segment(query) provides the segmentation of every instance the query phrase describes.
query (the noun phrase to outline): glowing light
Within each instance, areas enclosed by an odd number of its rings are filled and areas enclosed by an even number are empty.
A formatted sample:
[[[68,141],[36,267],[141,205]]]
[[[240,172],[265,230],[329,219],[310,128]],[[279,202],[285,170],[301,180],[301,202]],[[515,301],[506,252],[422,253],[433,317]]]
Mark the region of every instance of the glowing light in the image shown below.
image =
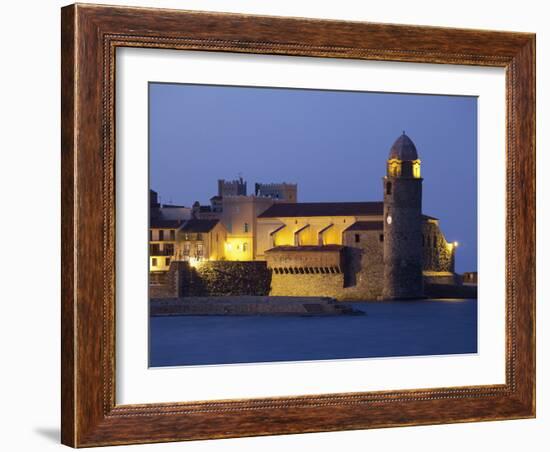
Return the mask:
[[[421,176],[421,171],[420,160],[415,160],[413,163],[413,177],[416,178],[420,178]]]
[[[189,259],[189,265],[194,268],[198,267],[199,263],[200,265],[200,260],[198,258],[192,257],[190,258]]]
[[[458,241],[455,241],[454,240],[453,245],[455,248],[459,246],[459,242]]]

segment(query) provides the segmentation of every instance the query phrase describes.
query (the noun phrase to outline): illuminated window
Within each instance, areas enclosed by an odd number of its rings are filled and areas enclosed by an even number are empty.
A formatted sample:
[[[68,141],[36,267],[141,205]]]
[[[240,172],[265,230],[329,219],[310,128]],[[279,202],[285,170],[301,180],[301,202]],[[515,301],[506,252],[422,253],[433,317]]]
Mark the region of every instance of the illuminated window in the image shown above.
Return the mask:
[[[419,162],[418,160],[413,162],[413,177],[416,178],[420,178],[420,160]]]
[[[401,175],[401,162],[398,160],[390,160],[388,163],[388,172],[389,176],[393,177],[397,177]]]

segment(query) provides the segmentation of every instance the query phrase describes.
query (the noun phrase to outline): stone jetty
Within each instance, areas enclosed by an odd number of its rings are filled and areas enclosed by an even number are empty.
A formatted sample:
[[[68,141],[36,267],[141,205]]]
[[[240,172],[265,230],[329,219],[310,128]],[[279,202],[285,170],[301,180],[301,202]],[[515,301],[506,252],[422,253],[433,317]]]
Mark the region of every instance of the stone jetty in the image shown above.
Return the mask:
[[[298,297],[276,296],[243,296],[235,297],[227,296],[221,297],[210,296],[206,297],[194,297],[150,299],[150,316],[204,315],[230,315],[249,316],[253,315],[276,316],[292,315],[305,316],[363,315],[362,311],[355,310],[349,305],[328,297]]]

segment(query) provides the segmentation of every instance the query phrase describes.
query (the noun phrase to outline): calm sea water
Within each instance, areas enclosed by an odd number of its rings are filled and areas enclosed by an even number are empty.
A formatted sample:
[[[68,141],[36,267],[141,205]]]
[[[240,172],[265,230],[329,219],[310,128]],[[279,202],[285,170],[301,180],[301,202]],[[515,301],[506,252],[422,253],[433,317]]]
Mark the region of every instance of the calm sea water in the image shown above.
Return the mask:
[[[355,358],[477,353],[477,300],[465,300],[432,300],[352,303],[355,308],[366,312],[364,316],[309,317],[291,316],[280,317],[242,316],[194,316],[154,317],[150,319],[150,365],[154,367],[164,366],[220,364]]]

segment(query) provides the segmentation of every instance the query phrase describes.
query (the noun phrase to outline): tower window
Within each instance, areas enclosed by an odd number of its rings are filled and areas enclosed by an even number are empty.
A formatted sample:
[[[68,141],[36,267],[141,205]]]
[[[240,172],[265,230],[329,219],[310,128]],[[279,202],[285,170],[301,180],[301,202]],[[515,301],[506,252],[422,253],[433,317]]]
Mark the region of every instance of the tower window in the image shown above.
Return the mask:
[[[386,193],[387,195],[391,195],[392,191],[392,184],[391,182],[387,182],[386,187]]]
[[[248,223],[244,223],[244,231],[245,233],[249,232],[249,225]]]
[[[359,243],[360,241],[360,234],[355,234],[355,243]]]

